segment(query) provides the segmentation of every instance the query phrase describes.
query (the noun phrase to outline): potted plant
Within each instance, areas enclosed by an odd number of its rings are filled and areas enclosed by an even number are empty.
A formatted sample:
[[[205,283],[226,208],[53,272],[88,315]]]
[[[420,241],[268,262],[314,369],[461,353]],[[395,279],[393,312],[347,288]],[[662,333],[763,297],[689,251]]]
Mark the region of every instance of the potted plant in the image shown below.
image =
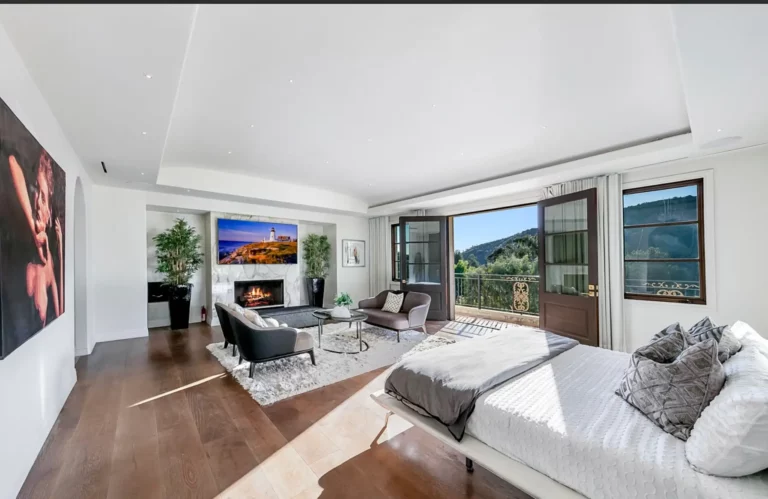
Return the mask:
[[[328,274],[330,266],[330,254],[331,250],[327,235],[310,234],[303,240],[302,247],[302,255],[305,265],[306,286],[309,305],[317,307],[323,307],[324,288],[325,278]]]
[[[332,311],[331,315],[335,317],[345,318],[349,318],[350,316],[349,306],[353,304],[353,301],[349,294],[345,292],[342,292],[335,298],[334,302],[336,306]]]
[[[157,271],[165,275],[165,283],[171,287],[169,302],[169,310],[172,329],[183,329],[188,328],[191,291],[192,286],[189,282],[192,276],[202,265],[204,256],[200,248],[201,238],[185,219],[177,218],[173,227],[153,237],[156,247],[157,263]]]

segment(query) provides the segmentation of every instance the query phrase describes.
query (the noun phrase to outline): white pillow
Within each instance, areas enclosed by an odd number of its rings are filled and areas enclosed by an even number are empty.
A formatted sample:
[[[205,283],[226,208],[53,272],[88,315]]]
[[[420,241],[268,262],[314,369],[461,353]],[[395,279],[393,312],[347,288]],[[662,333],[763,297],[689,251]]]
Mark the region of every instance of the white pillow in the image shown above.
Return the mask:
[[[404,297],[404,293],[395,293],[389,292],[387,296],[386,301],[383,307],[382,306],[382,311],[394,313],[399,313],[400,309],[401,309]]]
[[[697,420],[685,445],[686,456],[691,465],[699,472],[726,477],[737,477],[749,475],[768,468],[768,359],[755,348],[750,346],[744,348],[723,364],[726,376],[725,385]]]
[[[261,328],[269,327],[263,318],[256,312],[252,310],[245,310],[243,314],[248,320],[258,327],[263,327]]]
[[[244,314],[245,310],[243,307],[233,302],[234,303],[230,303],[229,306],[232,310],[241,314]]]
[[[738,321],[730,327],[731,332],[742,344],[743,348],[754,347],[768,359],[768,339],[764,338],[749,325],[742,321]]]
[[[265,317],[267,318],[262,318],[265,323],[266,323],[268,327],[280,327],[280,326],[279,322],[275,319],[270,317]]]

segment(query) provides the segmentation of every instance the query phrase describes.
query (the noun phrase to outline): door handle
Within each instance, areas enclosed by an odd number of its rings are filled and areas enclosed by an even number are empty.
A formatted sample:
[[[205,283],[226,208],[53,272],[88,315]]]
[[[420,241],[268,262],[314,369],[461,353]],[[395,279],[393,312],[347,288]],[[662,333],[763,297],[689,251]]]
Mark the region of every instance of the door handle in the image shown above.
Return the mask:
[[[401,280],[402,285],[403,284],[406,284],[407,283],[406,280],[402,279],[404,280]]]

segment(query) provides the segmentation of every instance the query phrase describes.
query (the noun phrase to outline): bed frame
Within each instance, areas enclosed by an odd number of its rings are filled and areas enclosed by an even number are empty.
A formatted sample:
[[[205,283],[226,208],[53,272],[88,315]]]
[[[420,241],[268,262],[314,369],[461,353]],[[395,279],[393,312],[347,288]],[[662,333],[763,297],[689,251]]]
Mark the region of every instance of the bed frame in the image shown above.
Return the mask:
[[[373,400],[391,413],[396,414],[465,456],[467,471],[472,472],[476,462],[496,475],[529,495],[539,498],[585,499],[584,496],[526,465],[503,454],[466,433],[461,442],[456,441],[443,425],[434,419],[422,416],[393,397],[380,390],[370,395]]]

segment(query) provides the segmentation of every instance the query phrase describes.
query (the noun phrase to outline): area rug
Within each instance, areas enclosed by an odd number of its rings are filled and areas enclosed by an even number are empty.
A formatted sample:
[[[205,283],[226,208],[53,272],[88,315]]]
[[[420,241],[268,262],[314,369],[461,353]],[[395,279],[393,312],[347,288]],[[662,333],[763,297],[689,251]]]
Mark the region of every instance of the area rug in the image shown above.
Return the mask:
[[[317,327],[302,329],[314,335],[316,366],[312,365],[308,354],[301,355],[255,365],[254,379],[248,378],[249,362],[238,363],[239,358],[231,355],[232,348],[223,349],[223,342],[210,344],[206,347],[260,405],[270,405],[280,400],[341,381],[394,363],[406,354],[425,350],[456,342],[451,339],[427,335],[416,331],[402,331],[399,344],[394,331],[368,325],[363,326],[364,352],[355,354],[327,352],[323,349],[346,352],[357,352],[359,343],[354,328],[349,328],[346,323],[324,325],[321,349],[317,348]]]

